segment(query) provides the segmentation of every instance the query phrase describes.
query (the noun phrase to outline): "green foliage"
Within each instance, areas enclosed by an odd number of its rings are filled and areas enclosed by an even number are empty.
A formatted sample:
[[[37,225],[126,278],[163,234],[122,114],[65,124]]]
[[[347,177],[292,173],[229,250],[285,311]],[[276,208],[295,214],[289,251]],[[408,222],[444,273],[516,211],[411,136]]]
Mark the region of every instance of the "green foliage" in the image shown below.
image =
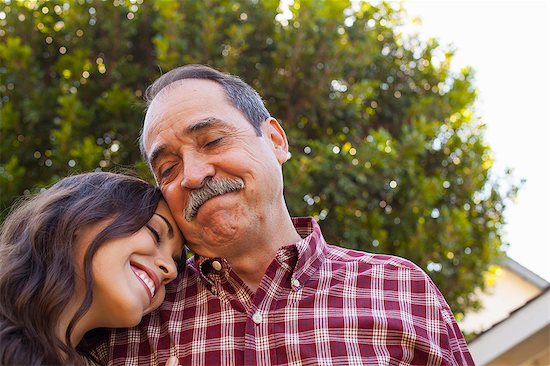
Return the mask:
[[[434,39],[423,43],[398,31],[406,14],[386,3],[374,5],[365,2],[296,0],[287,10],[275,0],[249,1],[211,0],[164,1],[120,0],[109,1],[59,0],[55,1],[4,1],[0,7],[0,85],[1,111],[0,178],[1,208],[5,211],[17,197],[45,186],[72,172],[97,169],[114,170],[133,166],[143,175],[147,175],[136,144],[143,117],[142,96],[147,85],[162,72],[185,63],[204,63],[240,76],[260,92],[272,114],[282,122],[291,143],[292,158],[285,165],[286,196],[293,215],[315,215],[330,242],[362,250],[396,254],[413,260],[430,274],[457,313],[476,306],[474,287],[483,287],[485,271],[501,256],[503,245],[500,234],[506,200],[514,196],[516,188],[503,189],[490,177],[491,151],[483,139],[484,127],[471,111],[476,97],[472,69],[451,73],[452,52],[441,48]]]

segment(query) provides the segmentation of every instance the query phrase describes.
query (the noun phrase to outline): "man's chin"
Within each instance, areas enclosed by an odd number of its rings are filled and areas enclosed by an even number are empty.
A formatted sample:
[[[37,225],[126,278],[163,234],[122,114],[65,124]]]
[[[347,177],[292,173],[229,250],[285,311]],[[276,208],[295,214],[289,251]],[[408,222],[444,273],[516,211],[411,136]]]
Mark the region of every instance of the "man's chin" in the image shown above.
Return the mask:
[[[230,210],[218,209],[216,210],[200,210],[193,220],[189,223],[190,227],[187,230],[197,232],[205,240],[212,242],[221,242],[235,239],[238,230],[243,224],[243,218],[238,214],[236,210]]]

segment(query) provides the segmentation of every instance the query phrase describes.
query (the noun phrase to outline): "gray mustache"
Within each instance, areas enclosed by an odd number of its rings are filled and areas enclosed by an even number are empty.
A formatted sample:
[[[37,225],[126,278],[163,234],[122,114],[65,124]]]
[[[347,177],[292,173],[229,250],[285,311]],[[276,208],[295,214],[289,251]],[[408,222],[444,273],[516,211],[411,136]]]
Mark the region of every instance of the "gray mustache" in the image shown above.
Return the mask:
[[[189,196],[189,200],[185,209],[185,219],[189,222],[195,217],[199,208],[208,200],[212,198],[226,193],[235,192],[244,189],[244,182],[240,179],[212,178],[208,178],[202,187],[192,191]]]

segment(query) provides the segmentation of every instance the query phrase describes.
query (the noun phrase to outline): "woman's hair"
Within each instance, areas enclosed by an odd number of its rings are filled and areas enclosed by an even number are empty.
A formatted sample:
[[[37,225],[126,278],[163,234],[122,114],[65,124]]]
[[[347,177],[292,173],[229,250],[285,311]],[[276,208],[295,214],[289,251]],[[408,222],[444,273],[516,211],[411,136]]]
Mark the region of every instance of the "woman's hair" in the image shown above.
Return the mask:
[[[48,189],[16,206],[0,227],[0,364],[79,364],[83,361],[70,342],[70,334],[76,323],[90,308],[93,295],[92,258],[102,244],[110,240],[128,236],[136,232],[147,223],[154,213],[161,197],[160,191],[142,180],[126,175],[102,172],[77,175],[65,178]],[[60,317],[67,305],[73,298],[76,286],[75,271],[75,255],[78,232],[88,226],[104,223],[107,218],[109,223],[93,240],[85,252],[84,261],[85,296],[82,304],[70,322],[63,341],[56,333]]]

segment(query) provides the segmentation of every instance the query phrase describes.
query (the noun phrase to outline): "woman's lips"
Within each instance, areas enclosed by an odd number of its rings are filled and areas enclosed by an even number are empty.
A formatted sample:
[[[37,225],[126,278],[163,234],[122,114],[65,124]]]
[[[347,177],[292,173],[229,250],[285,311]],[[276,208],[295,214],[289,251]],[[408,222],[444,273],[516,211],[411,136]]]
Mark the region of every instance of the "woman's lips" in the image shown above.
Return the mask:
[[[157,283],[159,283],[153,279],[155,279],[155,275],[145,267],[140,266],[132,262],[131,267],[138,278],[144,285],[148,292],[151,299],[155,295],[157,288]]]

